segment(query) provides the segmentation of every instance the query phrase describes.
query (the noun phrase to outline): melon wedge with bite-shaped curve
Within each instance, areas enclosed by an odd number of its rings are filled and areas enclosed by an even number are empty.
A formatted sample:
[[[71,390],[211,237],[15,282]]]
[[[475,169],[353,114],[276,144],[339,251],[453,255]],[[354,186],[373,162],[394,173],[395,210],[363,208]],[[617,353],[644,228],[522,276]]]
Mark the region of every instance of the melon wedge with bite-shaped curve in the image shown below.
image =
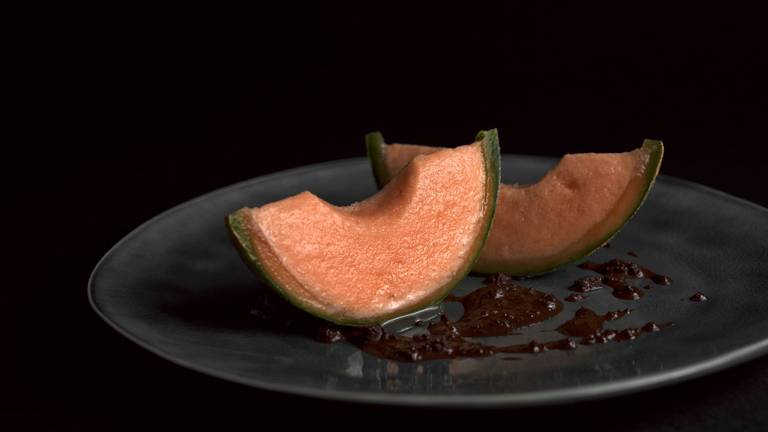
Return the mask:
[[[479,132],[475,143],[414,158],[397,178],[372,197],[346,207],[337,207],[307,192],[256,208],[244,208],[228,216],[227,223],[234,242],[247,264],[288,301],[312,314],[336,323],[348,325],[367,325],[379,323],[441,301],[471,269],[486,239],[494,214],[500,175],[498,140],[495,130]]]
[[[473,270],[478,273],[503,273],[519,276],[530,276],[548,272],[589,255],[609,241],[627,223],[640,207],[651,189],[661,164],[664,148],[661,141],[645,140],[641,148],[629,152],[608,154],[592,153],[567,155],[536,184],[525,186],[501,184],[496,213],[489,237]],[[377,184],[383,188],[416,156],[441,151],[440,147],[400,144],[386,144],[381,134],[377,132],[366,135],[367,152]]]

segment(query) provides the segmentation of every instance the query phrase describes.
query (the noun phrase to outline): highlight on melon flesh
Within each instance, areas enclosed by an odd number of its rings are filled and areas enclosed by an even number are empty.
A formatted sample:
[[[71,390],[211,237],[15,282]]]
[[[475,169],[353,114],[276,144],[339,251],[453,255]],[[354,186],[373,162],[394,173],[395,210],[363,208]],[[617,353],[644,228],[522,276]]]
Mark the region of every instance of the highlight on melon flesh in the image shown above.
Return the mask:
[[[438,302],[470,271],[486,239],[494,214],[500,175],[498,140],[495,130],[479,132],[476,143],[413,158],[395,179],[373,196],[363,201],[344,207],[337,207],[307,192],[255,208],[244,208],[228,216],[227,223],[234,242],[244,260],[271,286],[293,304],[317,316],[336,323],[348,325],[367,325],[379,323]]]
[[[609,241],[627,223],[640,207],[651,189],[660,167],[664,150],[662,141],[645,140],[641,148],[625,153],[591,153],[567,155],[536,184],[524,186],[501,184],[499,191],[497,209],[489,237],[473,270],[478,273],[502,273],[518,276],[530,276],[545,273],[589,255]],[[386,144],[379,132],[366,135],[368,155],[378,186],[383,187],[397,177],[399,173],[415,156],[439,152],[442,148],[402,144]]]

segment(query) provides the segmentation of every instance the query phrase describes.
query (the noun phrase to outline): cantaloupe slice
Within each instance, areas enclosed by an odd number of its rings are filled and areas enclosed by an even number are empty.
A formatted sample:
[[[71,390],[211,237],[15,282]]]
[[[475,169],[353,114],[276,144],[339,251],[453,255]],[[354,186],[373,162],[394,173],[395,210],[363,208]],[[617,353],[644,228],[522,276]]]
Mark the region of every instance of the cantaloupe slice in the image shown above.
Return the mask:
[[[626,153],[604,154],[568,154],[537,183],[529,186],[501,185],[495,218],[489,237],[473,270],[479,273],[503,273],[520,276],[528,276],[544,273],[589,255],[610,240],[638,210],[652,187],[663,157],[663,145],[661,141],[645,140],[641,148]],[[386,144],[380,133],[373,133],[366,136],[368,154],[377,183],[381,188],[394,178],[415,156],[440,151],[439,147],[398,144]]]
[[[484,243],[493,218],[500,176],[498,140],[495,129],[479,133],[475,143],[414,158],[400,174],[377,194],[361,202],[345,207],[336,207],[308,192],[255,208],[244,208],[230,215],[227,220],[232,237],[244,260],[274,288],[293,304],[315,315],[340,324],[363,325],[378,323],[440,301],[471,269]]]

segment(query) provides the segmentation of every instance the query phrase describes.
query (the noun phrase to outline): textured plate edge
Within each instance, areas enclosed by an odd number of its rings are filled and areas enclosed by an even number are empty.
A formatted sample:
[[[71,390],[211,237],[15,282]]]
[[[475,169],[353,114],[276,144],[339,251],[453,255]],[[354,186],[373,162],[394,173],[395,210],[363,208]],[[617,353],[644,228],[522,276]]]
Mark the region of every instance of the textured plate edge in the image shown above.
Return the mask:
[[[706,375],[743,363],[768,353],[768,335],[763,340],[716,356],[702,362],[668,371],[610,382],[562,389],[488,395],[473,394],[440,395],[375,392],[356,392],[309,388],[255,380],[205,367],[179,359],[157,347],[139,338],[108,317],[95,302],[93,295],[93,282],[104,261],[125,242],[156,221],[219,193],[320,169],[367,162],[366,158],[349,158],[298,167],[250,179],[225,186],[186,201],[156,215],[135,228],[116,243],[102,256],[90,274],[87,285],[87,293],[89,304],[99,317],[120,334],[141,347],[172,363],[191,370],[231,382],[270,391],[329,400],[389,405],[480,409],[485,408],[525,407],[561,404],[600,399],[659,388]],[[698,183],[660,174],[658,180],[679,184],[706,192],[768,214],[768,209],[750,201]],[[501,156],[526,158],[555,162],[556,158],[532,155],[505,154]]]

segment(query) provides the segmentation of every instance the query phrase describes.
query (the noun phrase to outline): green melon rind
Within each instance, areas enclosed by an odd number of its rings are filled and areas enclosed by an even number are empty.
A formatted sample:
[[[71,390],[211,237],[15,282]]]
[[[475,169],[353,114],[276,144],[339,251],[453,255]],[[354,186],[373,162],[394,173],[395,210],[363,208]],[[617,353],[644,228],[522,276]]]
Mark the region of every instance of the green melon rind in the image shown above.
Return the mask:
[[[435,294],[418,303],[399,311],[366,318],[360,318],[329,314],[293,296],[271,276],[268,269],[264,266],[252,245],[250,231],[248,227],[249,209],[245,208],[228,215],[226,222],[232,239],[241,257],[253,272],[284,298],[297,307],[311,314],[340,325],[357,326],[364,326],[382,323],[390,319],[416,311],[443,300],[452,290],[471,270],[487,238],[494,217],[500,180],[500,155],[497,131],[494,129],[478,133],[477,140],[482,140],[482,149],[486,173],[486,181],[484,202],[485,206],[484,222],[474,243],[471,255],[452,280],[435,290]],[[367,139],[370,134],[366,137],[370,149],[372,140]],[[379,142],[383,143],[383,137]]]
[[[613,239],[628,222],[633,218],[647,198],[659,172],[664,152],[664,147],[662,141],[645,139],[641,148],[648,153],[649,157],[644,173],[646,183],[634,205],[621,220],[622,222],[610,230],[608,234],[598,239],[576,252],[564,258],[549,262],[536,267],[516,268],[512,267],[476,268],[472,271],[483,274],[496,273],[503,273],[516,276],[536,276],[556,270],[568,264],[588,257]]]
[[[481,228],[482,235],[475,242],[475,247],[474,257],[468,262],[466,270],[463,274],[462,278],[471,272],[475,264],[490,233],[498,200],[498,192],[501,181],[501,157],[497,128],[485,131],[480,131],[476,136],[475,141],[481,141],[486,167],[486,174],[495,177],[486,182],[486,207],[490,213],[485,220],[485,226]],[[452,288],[462,279],[460,278],[453,283]],[[449,290],[439,300],[449,294]]]
[[[383,188],[389,181],[391,177],[384,158],[384,153],[386,146],[386,144],[382,134],[379,131],[366,134],[365,138],[367,154],[368,159],[371,165],[375,180],[379,189]]]

